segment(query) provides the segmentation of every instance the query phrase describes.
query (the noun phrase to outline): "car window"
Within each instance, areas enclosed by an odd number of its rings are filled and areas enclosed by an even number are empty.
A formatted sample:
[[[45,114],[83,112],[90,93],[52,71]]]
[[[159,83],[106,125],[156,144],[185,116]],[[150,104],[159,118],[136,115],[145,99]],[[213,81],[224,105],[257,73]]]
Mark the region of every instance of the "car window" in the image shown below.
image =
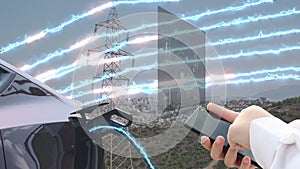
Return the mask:
[[[1,169],[5,169],[5,166],[4,159],[5,161],[4,157],[3,146],[1,132],[0,130],[0,167]]]
[[[0,94],[8,87],[13,80],[15,76],[15,74],[13,73],[11,73],[5,70],[4,68],[0,67]]]

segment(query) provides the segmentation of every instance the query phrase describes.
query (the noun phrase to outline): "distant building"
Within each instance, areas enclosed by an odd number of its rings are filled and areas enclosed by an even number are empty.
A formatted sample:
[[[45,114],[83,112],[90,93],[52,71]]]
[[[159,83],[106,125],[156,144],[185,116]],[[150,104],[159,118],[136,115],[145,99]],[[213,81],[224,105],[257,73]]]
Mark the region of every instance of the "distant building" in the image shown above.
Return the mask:
[[[158,33],[163,36],[158,41],[158,50],[163,52],[158,52],[158,89],[162,91],[167,103],[166,109],[190,106],[197,104],[201,104],[205,103],[205,73],[206,75],[205,66],[205,33],[201,31],[196,27],[189,23],[181,19],[162,8],[158,8],[158,12],[169,14],[167,16],[159,14],[158,23],[161,23],[173,21],[172,24],[158,24]],[[185,35],[175,34],[179,30],[183,32],[192,30],[194,32]],[[161,101],[162,97],[158,96],[159,103]],[[188,44],[189,42],[194,40],[195,42]]]

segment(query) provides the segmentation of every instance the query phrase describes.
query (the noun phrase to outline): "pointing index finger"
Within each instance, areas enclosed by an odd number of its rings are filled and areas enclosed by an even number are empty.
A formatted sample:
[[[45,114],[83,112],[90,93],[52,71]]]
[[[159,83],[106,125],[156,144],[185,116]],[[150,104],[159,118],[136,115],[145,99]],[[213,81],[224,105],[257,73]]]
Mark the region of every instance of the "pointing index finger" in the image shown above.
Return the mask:
[[[225,108],[216,104],[212,103],[210,103],[207,105],[207,109],[211,112],[223,118],[229,122],[231,122],[232,123],[239,114],[239,113],[236,112]]]

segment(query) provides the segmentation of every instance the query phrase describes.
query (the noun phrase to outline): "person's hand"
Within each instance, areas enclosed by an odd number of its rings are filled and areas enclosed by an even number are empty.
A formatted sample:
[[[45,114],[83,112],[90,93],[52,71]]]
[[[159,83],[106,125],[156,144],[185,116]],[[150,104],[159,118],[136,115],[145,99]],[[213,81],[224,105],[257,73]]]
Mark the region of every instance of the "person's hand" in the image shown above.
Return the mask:
[[[238,149],[237,148],[229,147],[229,148],[226,153],[223,150],[224,143],[224,139],[222,136],[218,136],[213,144],[211,143],[209,138],[206,136],[202,136],[201,139],[201,143],[206,149],[211,151],[210,156],[215,160],[224,160],[224,164],[228,167],[238,167],[238,169],[253,169],[256,167],[253,165],[251,165],[251,161],[250,157],[247,156],[243,157],[243,159],[242,160],[237,158]]]
[[[210,103],[207,107],[209,111],[214,113],[226,120],[232,123],[229,128],[227,137],[230,147],[226,154],[223,151],[224,141],[224,137],[219,136],[212,145],[208,137],[204,136],[201,137],[201,143],[206,149],[211,150],[211,157],[216,160],[220,160],[224,159],[224,163],[229,167],[238,167],[242,169],[247,168],[254,168],[250,163],[250,157],[244,157],[241,161],[237,159],[237,151],[240,149],[250,149],[250,141],[249,134],[250,124],[252,120],[263,117],[267,117],[272,116],[268,112],[257,106],[251,106],[245,109],[240,113],[235,112],[222,107],[215,104]]]
[[[233,147],[237,147],[240,149],[251,149],[250,146],[250,125],[253,120],[264,117],[272,117],[272,115],[265,110],[258,106],[251,106],[243,110],[239,114],[236,118],[235,118],[233,122],[230,126],[228,132],[227,139],[228,137],[228,143]]]

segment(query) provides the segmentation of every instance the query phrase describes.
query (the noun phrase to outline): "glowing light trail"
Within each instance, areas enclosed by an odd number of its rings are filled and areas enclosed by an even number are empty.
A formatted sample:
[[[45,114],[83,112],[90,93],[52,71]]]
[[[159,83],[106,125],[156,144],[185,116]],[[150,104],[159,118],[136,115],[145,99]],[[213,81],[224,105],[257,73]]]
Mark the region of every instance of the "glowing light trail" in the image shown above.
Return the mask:
[[[275,49],[262,50],[246,52],[241,51],[240,53],[234,54],[224,55],[220,55],[217,57],[207,57],[206,60],[209,61],[222,60],[229,59],[233,59],[242,57],[246,57],[258,55],[274,54],[277,55],[281,53],[296,50],[300,50],[300,46],[288,46],[286,47]]]
[[[228,38],[226,41],[224,41],[215,43],[215,45],[231,43],[242,41],[246,41],[246,39],[248,38],[243,39],[240,38],[240,39],[230,41]],[[273,52],[271,51],[269,51],[269,53],[273,53],[276,52],[274,53],[280,52],[278,53],[285,51],[298,49],[297,47],[293,48],[293,47],[289,49],[284,49],[280,51],[279,49],[279,51],[273,50]],[[291,14],[296,13],[292,11],[296,11],[295,10],[294,8],[293,10],[285,11],[278,13],[281,14],[285,14],[285,16]],[[271,36],[272,35],[276,35],[281,36],[275,33],[272,34],[269,34],[265,36],[262,36],[266,38]],[[279,18],[278,14],[276,15],[267,15],[270,16],[274,16],[272,17],[278,16]],[[287,33],[286,33],[282,31],[283,32],[279,32],[280,35],[280,33],[283,34],[289,34]],[[237,56],[230,56],[227,58],[235,57],[239,57]],[[214,60],[214,58],[210,58],[207,60]],[[220,58],[217,59],[222,59],[224,58],[224,59],[227,57]],[[246,54],[250,55],[252,54],[246,53]],[[298,32],[296,29],[295,33]],[[289,31],[292,33],[293,33],[293,31]],[[252,39],[254,38],[249,38],[247,39]],[[263,18],[267,18],[265,17],[260,17]],[[234,23],[237,23],[235,22],[231,21]],[[248,17],[251,18],[253,17]],[[254,53],[256,53],[255,51]],[[260,53],[259,51],[258,53]],[[244,53],[243,55],[245,55]],[[296,12],[297,14],[297,11]],[[256,20],[257,22],[257,19]],[[244,22],[245,24],[245,21]]]
[[[41,59],[30,65],[25,65],[20,68],[22,71],[26,71],[34,68],[39,65],[47,62],[55,58],[71,52],[74,51],[74,50],[84,46],[87,44],[92,42],[99,38],[99,36],[90,36],[72,45],[68,48],[67,49],[57,50],[53,52],[46,55],[46,57]],[[143,43],[146,42],[159,39],[158,38],[157,34],[152,36],[146,36],[142,38],[137,38],[127,42],[128,41],[125,41],[121,42],[114,47],[110,49],[106,49],[106,50],[99,53],[101,56],[101,53],[104,54],[107,52],[113,51],[117,51],[129,44]]]
[[[262,16],[257,17],[251,16],[253,17],[248,17],[248,19],[236,19],[226,23],[224,22],[218,23],[214,25],[209,26],[200,28],[200,29],[205,30],[221,27],[242,24],[251,22],[255,22],[264,19],[269,19],[296,14],[300,14],[300,11],[299,11],[295,9],[291,9],[293,10],[283,11],[277,14]],[[271,38],[271,37],[287,35],[292,34],[299,33],[300,31],[299,29],[292,29],[290,30],[282,31],[270,33],[268,34],[264,34],[261,32],[256,36],[248,37],[244,38],[230,39],[232,38],[221,40],[207,44],[214,46],[227,44],[231,43],[246,42],[244,41],[256,40],[266,38]],[[42,63],[44,63],[52,58],[54,58],[57,56],[61,56],[87,44],[88,43],[92,41],[88,40],[92,38],[93,37],[89,37],[85,39],[67,49],[62,50],[53,52],[48,54],[46,58],[39,61],[31,65],[26,65],[21,68],[21,70],[25,71],[34,67]],[[120,42],[119,47],[117,47],[113,50],[117,50],[120,49],[126,45],[131,43],[126,43],[127,42]],[[106,36],[115,36],[114,34],[110,35],[105,34],[101,34],[93,38],[95,39]],[[189,32],[181,32],[181,34],[186,33],[190,33],[199,30],[192,30]],[[138,30],[138,27],[134,29]],[[177,34],[179,33],[175,33],[175,35]]]
[[[258,78],[253,77],[245,79],[230,80],[226,80],[226,81],[222,80],[210,82],[206,82],[206,86],[204,87],[208,88],[213,86],[226,85],[236,85],[248,83],[256,83],[268,81],[279,80],[300,80],[300,75],[296,74],[268,74],[267,76],[263,77],[256,77]],[[98,102],[104,101],[109,98],[114,98],[122,96],[126,96],[129,94],[135,94],[139,93],[154,94],[158,91],[157,81],[154,81],[154,83],[147,83],[136,85],[132,85],[131,88],[136,90],[132,93],[130,93],[130,89],[126,94],[126,92],[122,92],[122,93],[115,96],[114,94],[107,96],[108,95],[103,95],[99,98],[94,100],[85,102],[84,105],[88,105],[97,103]],[[191,86],[185,85],[180,89],[185,89],[187,90],[195,88],[195,85]],[[177,86],[164,86],[161,90],[165,89],[178,88]],[[83,95],[77,95],[77,97],[76,98],[81,97],[85,95],[87,95],[87,93],[80,93]],[[194,81],[198,81],[203,82],[203,79],[193,79]],[[152,87],[145,87],[143,86],[148,86],[146,85],[151,85]],[[152,86],[156,84],[156,87]],[[75,99],[75,97],[70,97],[74,99]],[[197,87],[201,87],[203,86],[199,86]],[[192,81],[192,79],[189,80]]]
[[[235,39],[231,38],[217,41],[218,42],[212,42],[208,44],[213,46],[222,45],[233,43],[241,42],[266,38],[270,38],[275,36],[279,36],[288,35],[296,33],[300,33],[300,29],[292,29],[290,30],[274,32],[267,34],[262,33],[262,31],[257,35],[255,36]],[[153,40],[157,40],[159,38],[155,35],[151,36],[146,36],[142,38],[137,38],[131,41],[127,42],[122,42],[118,45],[118,49],[120,49],[126,45],[128,44],[132,44],[145,42]],[[67,52],[71,50],[65,49],[60,51],[56,51],[50,54],[48,54],[48,59],[47,58],[47,57],[41,61],[31,65],[25,65],[20,69],[24,71],[32,68],[39,63],[44,63],[43,60],[46,61],[44,60],[49,60],[49,58],[53,58],[60,55],[65,54],[63,53]],[[70,47],[70,49],[75,49],[81,47],[86,44],[90,37],[85,39],[80,42],[75,44]],[[131,57],[129,57],[123,56],[125,57],[120,58],[121,60],[125,60]],[[64,70],[63,68],[59,68],[59,70]],[[61,72],[64,74],[68,74],[69,73],[65,73]],[[46,79],[44,80],[40,80],[43,81],[47,81]],[[98,37],[94,37],[95,40]],[[71,73],[71,70],[67,72]],[[50,79],[52,79],[56,78],[54,77]],[[103,55],[105,52],[104,50]],[[72,69],[75,70],[75,68]]]
[[[79,68],[76,64],[77,63],[76,61],[72,63],[72,64],[64,66],[59,67],[58,69],[52,70],[47,71],[36,76],[35,78],[41,81],[41,82],[45,82],[52,79],[59,78],[72,72]],[[41,60],[31,65],[25,65],[20,68],[23,71],[31,69],[38,65],[46,62],[71,50],[68,50],[78,48],[86,44],[89,40],[87,37],[86,39],[80,42],[73,45],[68,49],[62,49],[64,50],[54,52],[50,54],[48,54],[48,56]],[[127,42],[121,43],[112,49],[107,49],[104,51],[99,53],[99,55],[104,54],[112,50],[118,50],[125,45],[129,44],[142,43],[158,39],[158,35],[154,35],[152,36],[146,36],[142,38],[137,38]],[[94,62],[95,65],[104,64],[104,62],[109,63],[114,61],[114,62],[118,59],[118,61],[122,59],[123,60],[133,57],[131,56],[124,56],[121,58],[114,58],[110,59],[102,60],[102,63],[97,61]],[[93,58],[89,59],[93,61]]]
[[[231,79],[241,77],[247,77],[255,75],[271,73],[280,72],[292,71],[296,72],[300,72],[300,67],[276,67],[278,68],[270,69],[266,69],[253,71],[249,72],[233,74],[230,74],[230,77],[226,78],[227,79]]]
[[[87,80],[82,82],[78,85],[74,86],[74,84],[72,84],[64,89],[60,90],[58,90],[58,92],[63,94],[69,92],[73,90],[76,90],[85,86],[90,85],[94,83],[100,82],[105,79],[116,76],[120,76],[132,71],[149,70],[157,67],[158,66],[155,62],[155,64],[130,68],[128,68],[122,71],[123,72],[119,72],[116,74],[107,74],[100,78],[93,81],[94,80]],[[282,67],[284,68],[277,67],[279,68],[272,69],[268,69],[255,71],[247,73],[242,73],[234,74],[233,73],[232,78],[241,77],[251,76],[253,75],[278,72],[287,71],[296,71],[296,72],[300,71],[300,68],[298,67]],[[196,59],[192,60],[177,62],[171,62],[167,64],[160,64],[160,66],[172,66],[180,64],[184,64],[191,63],[199,62],[202,60]]]
[[[264,3],[271,3],[274,1],[272,0],[264,0],[262,1],[255,2],[249,3],[245,3],[244,5],[238,6],[229,6],[229,7],[213,11],[209,10],[206,11],[206,12],[192,16],[188,16],[182,15],[182,18],[186,19],[184,20],[189,20],[196,21],[205,16],[209,16],[215,14],[217,14],[225,12],[234,11],[238,11],[242,10],[246,8],[252,7],[263,4]]]
[[[266,38],[272,38],[270,37],[289,35],[291,34],[300,33],[300,29],[291,29],[293,30],[280,31],[267,34],[263,34],[261,31],[258,35],[249,37],[233,39],[232,38],[216,41],[218,42],[212,42],[208,44],[214,46],[227,44],[234,43],[243,42],[252,40],[256,40]],[[24,71],[25,71],[33,68],[54,58],[58,56],[61,56],[74,50],[83,46],[92,41],[96,40],[100,36],[96,36],[94,37],[90,37],[86,38],[79,42],[73,45],[69,48],[58,51],[53,52],[49,54],[43,59],[40,60],[36,62],[31,65],[25,65],[20,69]],[[139,43],[146,42],[159,39],[158,38],[158,36],[155,35],[151,36],[146,36],[142,38],[138,38],[128,42],[124,41],[115,46],[113,49],[108,49],[102,52],[104,53],[109,51],[110,50],[118,50],[129,44],[134,44]],[[279,54],[279,53],[291,50],[296,50],[300,49],[296,46],[293,46],[295,47],[276,49],[278,50],[270,50],[269,52],[273,54]],[[233,54],[235,55],[227,56],[219,56],[219,59],[228,58],[235,58],[242,54]],[[251,52],[249,53],[243,54],[243,56],[252,56]],[[257,52],[262,54],[264,53],[267,54],[270,54],[267,52],[262,51],[263,52]],[[216,60],[214,58],[210,58],[207,60]],[[126,57],[122,58],[124,60],[131,57]],[[253,51],[252,53],[254,53],[257,51]]]
[[[293,15],[300,14],[300,11],[294,8],[289,10],[283,11],[281,11],[278,13],[266,15],[262,15],[256,16],[257,15],[251,16],[246,17],[248,18],[242,18],[234,19],[230,21],[227,22],[223,21],[212,25],[201,27],[198,29],[187,31],[187,33],[190,33],[195,32],[200,30],[207,31],[218,28],[228,27],[231,26],[235,26],[248,23],[252,23],[257,22],[262,20],[277,19],[283,17],[291,16]],[[102,36],[105,36],[112,37],[128,32],[134,32],[143,30],[149,28],[153,27],[157,27],[158,25],[158,23],[152,23],[150,24],[145,24],[141,25],[141,26],[126,30],[121,30],[121,31],[108,34],[104,33],[100,35]],[[181,21],[181,19],[176,19],[171,21],[160,23],[159,24],[160,25],[166,25],[178,22],[179,21]],[[189,18],[187,17],[185,18],[181,18],[184,19]],[[192,17],[194,16],[190,16],[188,17]]]
[[[39,39],[40,39],[44,38],[47,34],[52,33],[56,33],[60,31],[65,27],[73,23],[78,20],[88,16],[92,15],[105,9],[107,9],[113,6],[113,4],[112,2],[108,2],[108,3],[103,4],[85,13],[78,15],[73,15],[71,19],[65,22],[64,22],[57,26],[53,28],[47,28],[43,30],[37,34],[27,37],[22,41],[18,42],[12,43],[6,46],[1,48],[0,53],[1,54],[5,53],[9,51],[25,44],[31,43]]]
[[[102,95],[101,98],[95,99],[91,101],[84,102],[82,106],[84,107],[88,106],[93,105],[96,103],[100,103],[109,99],[110,98],[112,97],[106,95]],[[74,97],[70,96],[68,97],[71,99]]]
[[[30,65],[25,65],[20,68],[22,71],[26,71],[34,68],[39,65],[47,62],[59,56],[61,56],[70,52],[74,51],[74,50],[84,46],[90,42],[96,40],[97,38],[98,37],[90,36],[70,46],[69,48],[61,50],[57,50],[53,52],[46,55],[46,57],[39,60]]]
[[[246,19],[239,18],[228,22],[222,22],[212,25],[200,28],[202,30],[208,30],[222,27],[226,27],[236,25],[243,24],[251,22],[256,22],[260,20],[272,19],[280,17],[287,16],[295,14],[300,14],[300,11],[299,11],[294,8],[294,9],[286,11],[282,11],[278,14],[254,16],[249,17]],[[227,39],[211,44],[212,45],[219,45],[224,44],[241,42],[249,40],[255,40],[261,38],[267,38],[275,36],[286,35],[293,33],[299,33],[299,29],[292,29],[294,30],[277,32],[276,33],[264,34],[260,33],[258,36],[243,38],[237,39],[231,40],[233,39]],[[70,52],[80,47],[84,46],[83,42],[79,42],[77,47],[73,45],[72,44],[73,48],[71,48],[53,52],[48,54],[46,58],[39,61],[31,65],[26,65],[21,68],[24,72],[25,71],[34,67],[42,63],[44,63],[52,58],[54,58]],[[130,32],[140,30],[138,29],[143,29],[146,27],[157,26],[157,24],[150,24],[148,25],[142,25],[141,27],[135,28],[131,30],[125,30]],[[111,34],[107,34],[103,33],[103,34],[97,36],[97,37],[112,36],[116,36],[116,34],[124,33],[124,31],[119,31],[121,32]],[[123,42],[119,44],[119,48],[121,48],[126,45],[126,42]],[[88,38],[92,38],[90,37],[89,37],[81,41],[86,41],[85,45],[86,44],[88,43]],[[116,47],[115,50],[119,50]],[[197,30],[193,30],[191,32],[195,31]],[[124,2],[122,1],[117,1],[120,2]],[[161,24],[165,24],[167,23],[163,23]],[[78,45],[81,44],[80,46]]]
[[[76,61],[71,64],[66,66],[59,67],[61,68],[49,70],[43,73],[36,76],[35,78],[44,83],[45,82],[52,79],[59,78],[65,75],[74,71],[75,71],[77,63]]]
[[[65,27],[75,22],[76,21],[104,10],[109,8],[113,6],[116,6],[122,4],[136,4],[140,3],[171,2],[177,2],[180,0],[145,0],[141,1],[137,0],[138,1],[125,1],[109,2],[92,9],[89,11],[80,15],[73,15],[71,19],[67,21],[62,23],[58,26],[53,28],[47,28],[40,32],[34,35],[27,37],[22,41],[12,43],[0,49],[0,55],[25,44],[31,43],[37,40],[44,38],[47,34],[51,33],[55,33],[60,31]],[[231,11],[237,11],[242,10],[246,8],[251,7],[262,4],[263,3],[269,2],[273,2],[273,0],[264,0],[256,2],[255,2],[242,5],[243,6],[239,6],[233,7],[233,6],[222,9],[217,10],[215,11],[211,11],[209,10],[203,13],[191,16],[185,17],[182,19],[191,20],[198,20],[203,17],[219,13]],[[153,24],[149,25],[144,25],[140,27],[134,29],[129,31],[137,31],[143,29],[147,27],[157,26],[157,24]]]
[[[158,87],[158,80],[153,80],[152,82],[148,83],[136,84],[134,83],[128,86],[116,86],[105,89],[96,89],[96,92],[89,91],[83,92],[82,91],[75,95],[70,96],[70,99],[77,99],[84,96],[94,94],[96,93],[99,94],[106,92],[111,92],[111,95],[100,98],[101,101],[105,101],[102,99],[107,98],[117,98],[121,96],[125,96],[137,94],[147,94],[149,95],[158,93],[158,91],[162,91],[166,89],[174,89],[179,87],[175,84],[171,85],[166,84],[168,81],[163,83],[165,83],[165,84],[161,83],[163,85]],[[188,90],[196,89],[194,88],[197,86],[203,88],[204,88],[204,79],[183,79],[178,80],[178,78],[177,81],[181,81],[181,89]],[[196,84],[195,82],[201,82],[201,84]],[[93,103],[89,101],[88,103]]]
[[[75,84],[72,84],[64,89],[58,90],[57,90],[58,92],[63,94],[71,91],[74,90],[84,87],[91,84],[103,81],[105,79],[107,79],[113,77],[117,77],[125,74],[132,71],[149,70],[153,68],[157,67],[157,64],[153,64],[149,65],[137,67],[128,68],[120,72],[113,74],[105,74],[100,78],[93,80],[88,80],[80,82],[80,84],[76,86],[73,85]]]
[[[279,53],[295,50],[299,50],[300,48],[300,46],[289,46],[291,47],[286,47],[277,49],[273,49],[258,51],[245,52],[241,51],[240,53],[236,54],[225,55],[221,55],[217,57],[207,57],[206,60],[209,61],[219,60],[226,59],[236,58],[246,56],[262,55],[269,54],[281,54]],[[73,72],[70,70],[75,70],[75,64],[74,67],[71,69],[70,68],[65,72],[56,71],[57,75],[58,73],[57,77],[53,76],[47,76],[52,78],[44,78],[46,79],[41,81],[45,81],[59,77],[60,77],[63,75]],[[149,56],[154,55],[159,53],[156,52],[152,52],[143,54],[139,55],[136,55],[135,58],[137,58]],[[187,49],[185,46],[184,48],[179,48],[171,50],[173,51],[178,51],[182,50]],[[199,62],[199,60],[189,60],[191,61],[186,61],[190,63],[196,62]],[[70,67],[68,66],[64,66],[58,69],[59,70],[67,70],[63,67]],[[126,57],[119,58],[122,60],[130,58],[125,56]],[[70,90],[61,90],[67,92]],[[287,31],[281,31],[284,32],[289,32]],[[152,37],[151,37],[150,40],[154,38]],[[296,31],[291,31],[294,32],[298,32]]]
[[[216,41],[217,42],[211,42],[207,44],[211,46],[216,46],[228,44],[243,42],[249,41],[260,40],[258,39],[272,38],[278,36],[282,36],[294,34],[300,33],[300,29],[290,29],[292,30],[287,30],[275,32],[273,32],[266,34],[261,31],[255,36],[250,36],[243,38],[229,38]]]
[[[242,50],[238,53],[237,54],[219,55],[216,57],[207,56],[205,59],[207,61],[223,60],[228,59],[232,59],[237,58],[250,56],[261,55],[272,54],[277,55],[284,52],[292,51],[296,50],[300,50],[300,46],[296,45],[294,46],[288,46],[276,49],[258,50],[257,51],[243,52]],[[134,57],[135,59],[143,57],[156,55],[159,54],[164,54],[169,52],[173,52],[180,51],[188,49],[196,49],[200,47],[203,47],[203,45],[195,45],[197,46],[185,47],[175,48],[168,51],[164,51],[163,49],[159,49],[161,50],[157,52],[151,52],[138,55],[135,55]],[[196,61],[194,60],[189,60],[185,61],[182,62],[186,63],[192,63]],[[196,59],[197,62],[201,61],[200,59]],[[128,57],[124,57],[124,59],[130,58]],[[123,59],[121,58],[120,58],[121,60]]]
[[[222,82],[207,83],[206,86],[209,87],[217,85],[222,85],[227,84],[225,85],[236,84],[234,85],[249,83],[255,83],[268,81],[275,80],[300,80],[300,75],[296,74],[270,74],[265,77],[257,78],[252,77],[247,79],[245,79],[229,80]]]
[[[128,1],[124,1],[108,2],[90,10],[79,15],[72,15],[72,18],[65,22],[64,22],[57,26],[53,28],[47,28],[34,35],[29,36],[24,38],[24,40],[8,44],[7,46],[1,48],[0,50],[0,54],[3,54],[7,52],[23,45],[31,43],[35,41],[43,38],[48,34],[53,34],[63,30],[63,28],[79,20],[84,18],[95,14],[111,7],[123,4],[132,4],[147,3],[151,3],[170,2],[178,2],[181,0],[132,0]]]
[[[207,31],[212,29],[221,28],[237,25],[239,25],[247,23],[255,22],[263,20],[267,20],[272,19],[284,17],[293,15],[300,14],[300,11],[295,9],[293,9],[285,11],[281,11],[280,13],[267,15],[251,16],[247,17],[247,19],[240,18],[232,20],[233,21],[225,22],[223,21],[213,25],[202,27],[199,29],[202,30]]]
[[[209,43],[208,46],[215,46],[228,44],[241,42],[250,41],[267,38],[272,38],[272,37],[288,35],[293,34],[300,33],[300,29],[290,29],[292,30],[287,30],[275,32],[270,33],[266,34],[261,31],[260,31],[258,35],[246,37],[244,38],[239,38],[233,39],[235,38],[230,38],[222,40],[217,40],[219,41]],[[152,35],[154,36],[147,36],[140,38],[133,39],[132,41],[127,42],[125,41],[118,44],[115,48],[110,50],[115,50],[120,49],[125,46],[129,44],[141,43],[159,39],[156,35]],[[28,70],[34,66],[32,65],[25,65],[20,69],[23,70]],[[57,71],[56,70],[57,74],[61,74],[65,75],[72,72],[73,71],[68,71],[70,70],[69,68],[67,72],[61,72]],[[123,60],[125,60],[131,58],[131,57],[126,56],[122,56],[122,57],[118,59]],[[40,80],[44,82],[53,79],[55,79],[55,76],[50,76],[52,77],[47,79],[42,80]],[[63,54],[63,52],[56,52],[58,51],[54,52],[57,56]],[[68,67],[70,66],[68,65],[57,69],[63,71],[65,69],[63,67]],[[85,44],[83,44],[80,46],[78,45],[82,43],[77,43],[78,48]],[[102,54],[103,54],[110,49],[106,49],[108,50],[102,52]],[[48,54],[53,57],[54,59],[55,55]],[[109,62],[113,60],[111,60],[106,60],[106,62]],[[95,62],[97,65],[102,63]],[[186,32],[177,32],[180,33],[188,33]],[[133,57],[137,58],[140,56],[135,56]],[[153,56],[153,53],[148,54]],[[62,78],[62,75],[57,76]],[[61,51],[67,51],[67,49],[63,50]],[[95,40],[98,37],[94,37]],[[72,69],[75,70],[75,67]],[[72,45],[72,46],[76,46],[76,45]],[[85,42],[85,40],[82,41]]]
[[[140,84],[133,84],[129,86],[117,86],[105,88],[94,89],[94,91],[89,90],[91,91],[84,92],[82,91],[75,95],[72,95],[71,99],[76,99],[87,95],[94,94],[99,94],[107,92],[111,92],[114,97],[118,97],[119,96],[136,94],[138,93],[151,94],[157,91],[158,80],[152,80],[154,81],[150,83]]]
[[[150,169],[155,169],[155,168],[151,161],[146,152],[143,148],[131,134],[124,129],[122,128],[111,126],[97,126],[95,127],[94,127],[90,129],[89,128],[89,132],[96,132],[97,130],[104,129],[114,130],[117,131],[123,135],[127,138],[128,138],[131,143],[138,149],[140,153],[143,157],[145,161],[148,165]]]

